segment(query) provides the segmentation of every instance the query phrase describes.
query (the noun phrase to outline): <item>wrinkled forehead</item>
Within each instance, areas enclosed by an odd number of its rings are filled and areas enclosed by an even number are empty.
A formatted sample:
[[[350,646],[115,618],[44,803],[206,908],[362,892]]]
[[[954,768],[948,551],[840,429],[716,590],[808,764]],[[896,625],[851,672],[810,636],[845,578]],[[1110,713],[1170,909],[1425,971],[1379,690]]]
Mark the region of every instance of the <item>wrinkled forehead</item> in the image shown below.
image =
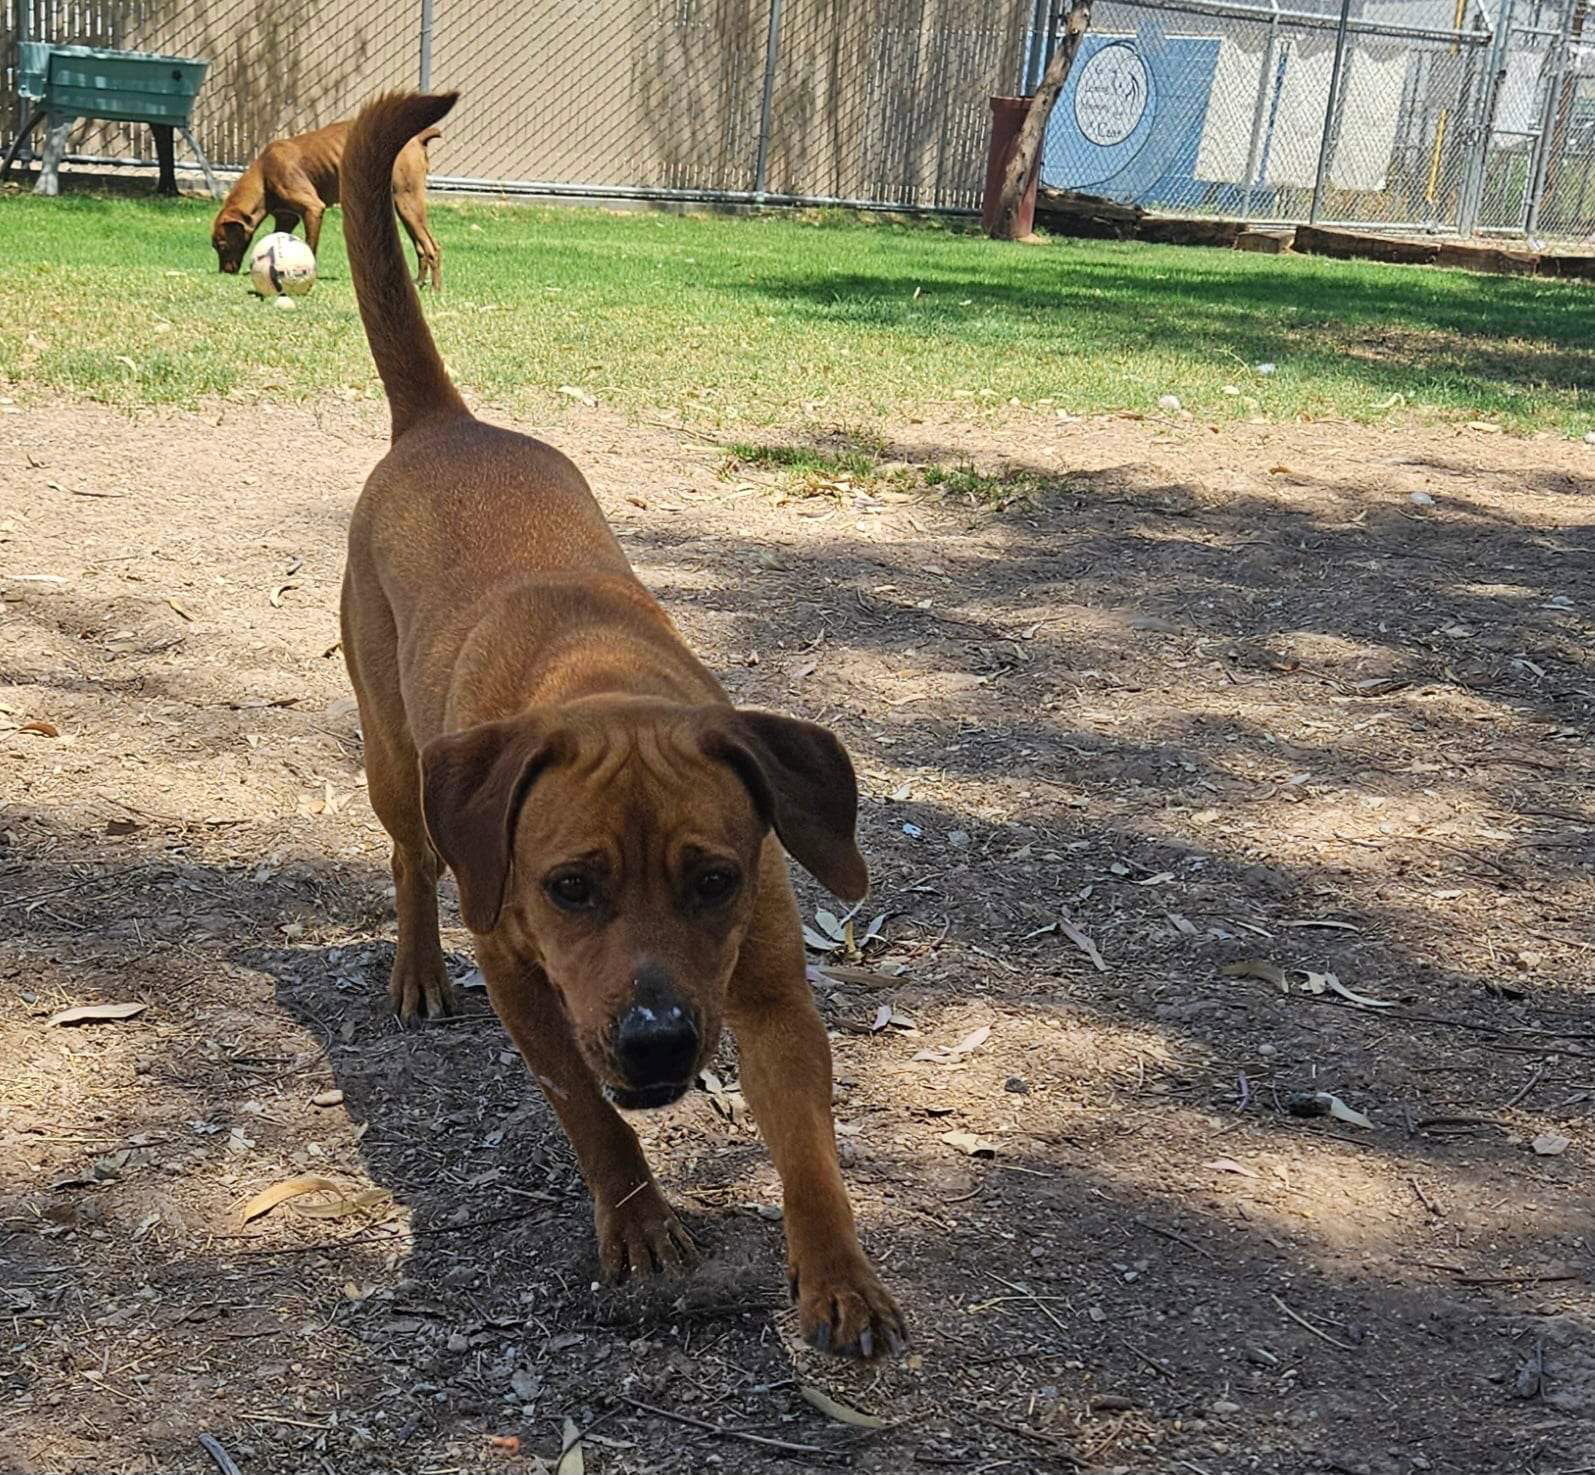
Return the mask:
[[[595,852],[672,860],[685,848],[741,853],[761,838],[764,831],[747,788],[729,764],[706,753],[694,729],[674,724],[644,724],[608,729],[583,730],[573,735],[568,751],[539,777],[522,809],[519,838],[544,850],[556,850],[572,856]]]

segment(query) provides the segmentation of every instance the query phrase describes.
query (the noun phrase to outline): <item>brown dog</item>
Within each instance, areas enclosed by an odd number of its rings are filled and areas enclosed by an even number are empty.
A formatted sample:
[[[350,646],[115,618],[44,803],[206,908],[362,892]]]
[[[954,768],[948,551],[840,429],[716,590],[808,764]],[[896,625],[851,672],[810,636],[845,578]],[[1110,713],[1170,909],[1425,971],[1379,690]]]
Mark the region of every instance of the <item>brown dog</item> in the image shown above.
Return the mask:
[[[340,171],[351,124],[345,121],[269,144],[233,185],[213,223],[212,240],[221,273],[236,274],[264,216],[273,215],[275,230],[289,232],[303,220],[306,242],[317,253],[324,210],[340,201]],[[422,130],[400,150],[392,170],[392,200],[417,252],[419,284],[441,289],[441,249],[429,229],[426,210],[427,144],[442,133],[434,127]]]
[[[838,896],[862,897],[869,877],[855,844],[856,782],[845,750],[823,727],[733,706],[632,572],[579,471],[550,445],[475,420],[450,381],[406,274],[388,200],[391,165],[406,141],[447,113],[454,96],[386,96],[360,113],[345,155],[346,233],[355,293],[392,414],[392,448],[370,476],[352,519],[342,606],[343,645],[362,716],[370,800],[392,839],[399,939],[390,988],[401,1019],[447,1012],[453,1001],[439,941],[436,891],[441,861],[453,870],[491,1001],[570,1137],[594,1200],[601,1268],[609,1279],[686,1264],[694,1247],[654,1181],[634,1133],[617,1110],[665,1106],[687,1091],[729,1022],[740,1043],[741,1084],[783,1180],[789,1269],[804,1334],[820,1348],[868,1357],[900,1346],[904,1323],[859,1246],[835,1151],[829,1042],[807,984],[799,918],[781,845]]]

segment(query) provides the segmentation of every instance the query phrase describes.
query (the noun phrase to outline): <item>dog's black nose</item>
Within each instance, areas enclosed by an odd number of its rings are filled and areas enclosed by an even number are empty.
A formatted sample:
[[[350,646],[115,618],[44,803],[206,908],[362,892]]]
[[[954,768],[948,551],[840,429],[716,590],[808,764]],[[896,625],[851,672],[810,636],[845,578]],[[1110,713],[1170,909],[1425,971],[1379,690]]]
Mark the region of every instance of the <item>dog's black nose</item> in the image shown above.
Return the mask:
[[[616,1055],[625,1078],[631,1086],[639,1088],[685,1084],[695,1066],[699,1043],[698,1029],[690,1014],[680,1004],[662,1001],[634,1004],[620,1020],[616,1031]]]

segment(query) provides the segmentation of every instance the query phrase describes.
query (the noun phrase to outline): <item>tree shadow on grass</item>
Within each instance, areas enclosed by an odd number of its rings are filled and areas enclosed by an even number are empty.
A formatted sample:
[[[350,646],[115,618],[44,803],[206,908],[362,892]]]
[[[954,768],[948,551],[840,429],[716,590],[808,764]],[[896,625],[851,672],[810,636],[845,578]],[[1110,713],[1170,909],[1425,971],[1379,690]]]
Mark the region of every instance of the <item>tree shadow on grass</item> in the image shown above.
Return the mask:
[[[1436,271],[1250,258],[1191,250],[1150,269],[1142,247],[1072,248],[1044,259],[1020,281],[977,265],[960,269],[882,254],[873,272],[763,274],[754,284],[727,281],[725,290],[760,296],[822,323],[843,323],[935,341],[944,336],[1009,343],[1013,334],[1049,325],[1083,350],[1104,354],[1153,352],[1235,357],[1241,374],[1261,360],[1287,357],[1292,374],[1350,376],[1364,380],[1372,391],[1420,396],[1448,383],[1476,383],[1510,396],[1534,390],[1577,391],[1589,380],[1583,344],[1595,331],[1595,298],[1582,285]]]

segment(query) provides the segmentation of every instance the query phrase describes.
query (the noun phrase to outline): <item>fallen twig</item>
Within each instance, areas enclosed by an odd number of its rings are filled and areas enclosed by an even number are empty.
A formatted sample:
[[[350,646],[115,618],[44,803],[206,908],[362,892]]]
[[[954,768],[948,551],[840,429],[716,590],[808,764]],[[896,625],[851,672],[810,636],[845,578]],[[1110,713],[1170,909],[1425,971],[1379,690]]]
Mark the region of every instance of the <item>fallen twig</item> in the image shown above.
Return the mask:
[[[1165,1228],[1142,1218],[1135,1218],[1133,1222],[1144,1229],[1168,1239],[1210,1259],[1217,1258],[1213,1253],[1177,1232]]]
[[[1525,1100],[1538,1086],[1543,1079],[1546,1072],[1546,1066],[1542,1063],[1533,1076],[1518,1089],[1508,1100],[1503,1103],[1502,1110],[1509,1109],[1518,1105]]]
[[[1458,1275],[1456,1284],[1478,1287],[1512,1284],[1533,1285],[1583,1280],[1583,1275],[1575,1270],[1561,1272],[1541,1273],[1526,1272],[1519,1275],[1484,1275],[1478,1276]]]
[[[524,1221],[538,1216],[553,1217],[545,1206],[509,1214],[491,1216],[461,1224],[419,1228],[387,1227],[362,1232],[340,1240],[323,1241],[308,1245],[240,1251],[233,1259],[273,1258],[322,1253],[374,1242],[385,1242],[403,1239],[440,1238],[477,1229]],[[236,1234],[216,1234],[215,1239],[253,1239],[259,1236]]]
[[[979,1422],[1028,1440],[1049,1450],[1065,1462],[1083,1470],[1088,1464],[1063,1441],[1054,1436],[980,1412],[971,1406],[966,1399],[965,1406],[969,1408],[970,1416]]]
[[[1279,1309],[1289,1318],[1311,1334],[1329,1344],[1341,1350],[1356,1351],[1355,1347],[1332,1337],[1314,1326],[1293,1310],[1276,1294],[1271,1293],[1271,1298]]]
[[[1070,1335],[1067,1327],[1050,1309],[1037,1294],[1018,1284],[1007,1280],[993,1272],[988,1272],[991,1278],[1010,1290],[1014,1291],[1021,1297],[1029,1301],[1049,1319],[1066,1338]]]
[[[1428,1196],[1415,1178],[1409,1178],[1409,1183],[1419,1200],[1429,1213],[1437,1217],[1443,1217],[1443,1212],[1439,1205]]]
[[[1134,1355],[1138,1359],[1164,1379],[1171,1382],[1176,1381],[1169,1369],[1156,1359],[1119,1334],[1109,1332],[1108,1336]]]
[[[223,1475],[242,1475],[240,1469],[214,1436],[206,1433],[198,1436],[198,1443],[211,1458]]]
[[[621,1402],[647,1413],[719,1436],[793,1453],[831,1455],[838,1451],[817,1445],[795,1443],[725,1428],[712,1423],[639,1401],[623,1395],[618,1395]]]
[[[1494,1118],[1469,1116],[1436,1116],[1417,1120],[1413,1125],[1414,1132],[1436,1129],[1465,1129],[1483,1126],[1490,1126],[1505,1130],[1505,1124]]]

